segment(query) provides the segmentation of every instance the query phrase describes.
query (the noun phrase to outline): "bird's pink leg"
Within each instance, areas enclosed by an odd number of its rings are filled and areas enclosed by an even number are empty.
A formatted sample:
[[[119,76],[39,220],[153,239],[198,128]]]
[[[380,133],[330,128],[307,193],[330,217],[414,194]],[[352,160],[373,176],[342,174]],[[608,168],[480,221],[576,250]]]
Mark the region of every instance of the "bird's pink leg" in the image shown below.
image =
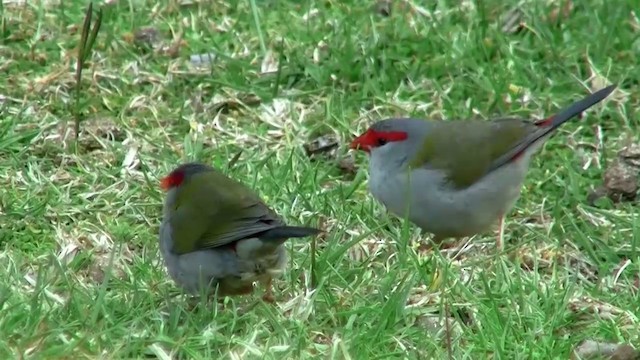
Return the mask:
[[[275,302],[275,298],[273,294],[272,287],[272,279],[270,276],[264,283],[265,291],[263,296],[262,297],[263,301],[270,303],[274,303]]]
[[[496,241],[496,247],[498,251],[504,250],[503,249],[503,245],[504,225],[504,215],[499,216],[499,224],[498,235]]]

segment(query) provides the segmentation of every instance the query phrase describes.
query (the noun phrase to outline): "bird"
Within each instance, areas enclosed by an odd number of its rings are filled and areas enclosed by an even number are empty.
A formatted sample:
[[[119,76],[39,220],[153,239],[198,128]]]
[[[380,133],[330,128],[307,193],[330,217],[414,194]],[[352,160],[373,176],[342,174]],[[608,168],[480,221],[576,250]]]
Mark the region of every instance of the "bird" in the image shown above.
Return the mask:
[[[275,301],[272,290],[272,279],[284,271],[287,261],[287,252],[284,244],[287,239],[307,237],[321,233],[319,229],[309,227],[287,226],[281,218],[261,200],[257,193],[237,180],[228,177],[218,170],[206,164],[194,162],[179,165],[160,181],[161,188],[166,192],[159,232],[159,248],[170,277],[187,292],[195,295],[204,290],[208,295],[217,291],[218,297],[244,295],[253,293],[253,285],[256,281],[264,286],[263,300],[271,302]]]
[[[552,116],[534,122],[512,117],[499,118],[489,121],[477,120],[455,121],[429,121],[413,118],[388,118],[375,122],[350,142],[350,148],[369,154],[369,176],[368,187],[373,197],[384,205],[388,211],[413,223],[426,232],[432,234],[432,243],[439,244],[449,238],[459,239],[482,233],[490,229],[498,221],[499,229],[495,244],[500,250],[503,246],[504,218],[518,200],[532,157],[559,126],[606,98],[617,88],[615,84],[601,89],[570,105]]]

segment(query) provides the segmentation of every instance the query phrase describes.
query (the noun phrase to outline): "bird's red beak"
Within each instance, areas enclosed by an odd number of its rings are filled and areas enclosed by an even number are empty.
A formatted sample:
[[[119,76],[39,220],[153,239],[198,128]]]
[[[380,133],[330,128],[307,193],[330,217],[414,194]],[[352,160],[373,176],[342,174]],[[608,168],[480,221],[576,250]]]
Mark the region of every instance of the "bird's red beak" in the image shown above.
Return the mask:
[[[168,176],[163,178],[162,178],[160,182],[160,186],[162,190],[167,191],[172,187],[172,182],[170,177]]]
[[[358,137],[353,140],[350,145],[350,149],[359,150],[366,151],[364,152],[370,153],[371,149],[371,147],[368,140],[369,135],[368,133],[364,133]]]

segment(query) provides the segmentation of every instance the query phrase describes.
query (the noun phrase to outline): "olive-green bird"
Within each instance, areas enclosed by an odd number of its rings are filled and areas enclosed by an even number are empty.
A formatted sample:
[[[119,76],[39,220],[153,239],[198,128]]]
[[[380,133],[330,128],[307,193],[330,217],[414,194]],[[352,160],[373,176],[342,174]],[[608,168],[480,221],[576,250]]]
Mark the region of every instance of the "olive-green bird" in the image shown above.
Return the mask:
[[[519,196],[532,156],[560,125],[606,98],[617,87],[613,85],[600,90],[573,104],[551,117],[533,122],[512,118],[508,118],[491,121],[428,121],[406,118],[382,120],[374,124],[364,133],[352,141],[351,148],[362,150],[370,154],[369,175],[369,187],[373,197],[384,204],[389,211],[401,217],[405,217],[425,231],[434,234],[433,242],[438,243],[447,238],[459,238],[485,232],[498,220],[500,229],[496,246],[502,247],[505,214],[511,210]]]
[[[171,278],[188,292],[195,294],[204,289],[208,294],[218,290],[218,295],[223,296],[248,294],[252,292],[254,282],[259,282],[265,286],[264,300],[273,301],[271,283],[273,278],[283,271],[287,262],[287,255],[284,243],[287,239],[315,235],[321,231],[315,228],[286,226],[278,215],[263,203],[257,194],[243,184],[224,175],[212,167],[197,163],[188,163],[179,166],[161,180],[161,186],[166,192],[159,238],[160,250]]]

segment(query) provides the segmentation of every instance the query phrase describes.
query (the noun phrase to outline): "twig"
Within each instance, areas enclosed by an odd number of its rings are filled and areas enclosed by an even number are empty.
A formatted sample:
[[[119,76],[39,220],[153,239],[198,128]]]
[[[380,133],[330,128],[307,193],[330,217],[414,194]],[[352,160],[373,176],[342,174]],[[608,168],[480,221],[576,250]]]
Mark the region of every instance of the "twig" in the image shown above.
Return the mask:
[[[86,11],[84,21],[82,28],[80,42],[78,48],[75,79],[76,81],[76,91],[74,115],[75,123],[74,121],[75,139],[77,140],[79,136],[80,124],[82,117],[81,103],[80,105],[82,85],[81,81],[83,68],[89,56],[101,26],[102,20],[102,9],[99,8],[93,28],[91,26],[93,10],[93,4],[90,2]]]
[[[242,148],[238,153],[236,153],[232,159],[231,159],[227,165],[227,169],[230,170],[232,169],[235,164],[236,164],[240,157],[243,152]]]

